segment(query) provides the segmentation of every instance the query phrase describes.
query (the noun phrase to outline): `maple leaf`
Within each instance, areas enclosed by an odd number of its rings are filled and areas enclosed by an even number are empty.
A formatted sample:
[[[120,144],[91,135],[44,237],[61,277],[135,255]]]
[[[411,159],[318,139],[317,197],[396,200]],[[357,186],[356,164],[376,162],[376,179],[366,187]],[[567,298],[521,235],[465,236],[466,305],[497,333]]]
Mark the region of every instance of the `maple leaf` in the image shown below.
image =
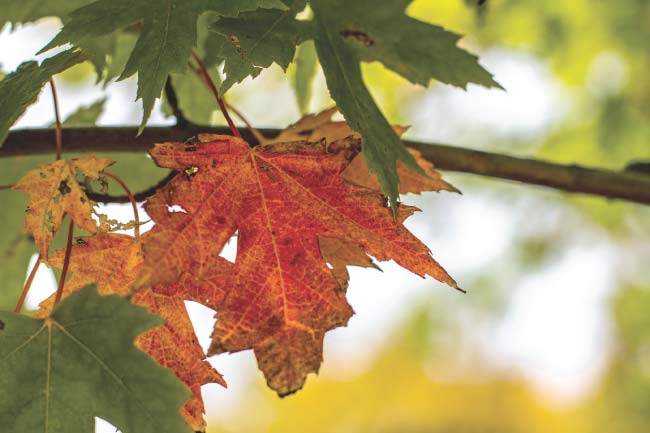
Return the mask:
[[[311,26],[308,22],[295,20],[296,14],[304,9],[306,1],[302,0],[285,2],[289,8],[283,11],[275,10],[259,10],[240,14],[237,18],[221,18],[212,25],[212,29],[230,42],[224,46],[223,54],[225,62],[224,67],[226,78],[220,88],[220,92],[226,92],[233,84],[241,82],[248,76],[257,77],[263,68],[267,68],[275,63],[282,67],[285,71],[293,59],[297,45],[309,37]]]
[[[86,59],[85,55],[79,50],[68,50],[46,59],[40,65],[34,61],[24,62],[12,73],[7,75],[0,83],[0,119],[0,145],[4,142],[12,125],[24,112],[28,106],[35,102],[42,88],[49,80],[53,76]]]
[[[69,13],[70,19],[58,34],[41,52],[69,42],[76,46],[87,46],[90,41],[96,37],[109,34],[138,22],[143,24],[140,35],[119,78],[124,79],[138,73],[137,98],[143,100],[143,117],[140,129],[144,128],[152,111],[155,100],[159,98],[166,80],[170,73],[183,73],[186,69],[191,50],[196,41],[196,28],[198,16],[207,11],[213,11],[225,16],[236,16],[239,12],[254,10],[261,7],[287,9],[280,0],[198,0],[99,0]]]
[[[279,135],[264,143],[271,143],[303,140],[314,141],[324,139],[328,142],[340,140],[350,136],[360,137],[345,121],[332,121],[332,117],[337,111],[337,107],[333,107],[316,114],[310,114],[303,116],[300,120],[286,128]],[[426,191],[442,191],[459,192],[455,187],[443,180],[440,174],[434,170],[433,164],[423,158],[420,152],[414,149],[408,148],[408,152],[412,155],[425,175],[411,170],[399,161],[397,165],[397,171],[400,179],[399,194],[418,193]],[[356,157],[352,161],[342,174],[343,178],[349,182],[375,190],[380,192],[381,188],[376,175],[370,174],[363,152]],[[392,126],[396,133],[400,136],[405,132],[407,128],[396,126]]]
[[[148,308],[150,312],[158,315],[164,319],[165,323],[136,337],[136,346],[143,350],[161,365],[172,369],[178,378],[184,382],[194,394],[193,398],[185,403],[181,412],[193,429],[201,432],[206,428],[203,416],[205,411],[201,393],[201,386],[210,383],[218,383],[225,386],[222,376],[205,360],[205,354],[199,344],[185,306],[183,300],[192,297],[188,292],[193,283],[186,277],[170,287],[162,288],[144,288],[135,293],[132,299],[133,304]],[[132,236],[118,234],[100,233],[94,236],[77,238],[77,242],[71,249],[69,271],[71,276],[65,283],[63,296],[66,297],[91,283],[97,283],[98,292],[102,295],[115,294],[125,296],[132,292],[134,283],[141,270],[143,261],[140,242],[135,241]],[[46,264],[59,269],[63,266],[65,250],[58,250],[52,254]],[[37,316],[42,317],[47,316],[51,310],[54,299],[54,295],[41,303]]]
[[[42,257],[47,257],[49,246],[53,236],[60,227],[64,214],[68,214],[79,228],[94,234],[98,229],[91,215],[95,203],[89,199],[77,180],[79,174],[91,179],[98,179],[101,171],[114,162],[109,158],[98,158],[93,155],[81,158],[66,160],[59,160],[52,163],[42,165],[37,169],[31,170],[16,183],[12,188],[27,193],[30,197],[25,219],[25,231],[32,233]]]
[[[190,433],[190,429],[179,413],[180,408],[190,395],[190,391],[167,370],[159,366],[145,354],[133,346],[134,337],[160,324],[162,320],[118,296],[99,296],[94,287],[90,286],[61,302],[48,318],[38,319],[8,312],[0,312],[0,388],[6,392],[0,393],[0,422],[7,433],[20,433],[40,431],[51,433],[86,433],[94,430],[95,416],[106,419],[125,433]]]
[[[426,86],[433,79],[465,89],[470,82],[486,87],[502,88],[500,84],[494,80],[492,75],[478,63],[478,57],[457,46],[461,36],[436,25],[424,22],[409,16],[404,12],[414,0],[357,0],[353,2],[346,0],[315,0],[311,3],[319,5],[317,9],[322,19],[333,25],[330,33],[345,41],[347,46],[351,48],[359,59],[368,62],[379,61],[387,67],[412,82]]]
[[[347,324],[352,311],[345,298],[345,289],[326,265],[319,244],[320,237],[347,240],[378,260],[392,260],[421,276],[429,275],[454,287],[455,283],[431,256],[429,250],[401,224],[415,209],[400,205],[396,221],[382,194],[347,183],[339,175],[360,150],[360,139],[352,137],[332,143],[320,142],[275,143],[251,148],[241,138],[207,135],[199,136],[199,142],[157,144],[150,152],[157,165],[181,171],[168,185],[146,202],[145,209],[156,224],[144,240],[144,273],[154,285],[172,282],[186,272],[196,276],[198,280],[210,279],[205,270],[219,268],[215,261],[227,241],[237,232],[237,257],[231,271],[220,275],[222,288],[213,299],[199,300],[217,310],[218,317],[209,354],[238,351],[253,348],[269,386],[283,396],[301,388],[308,373],[318,371],[322,358],[322,344],[325,331]]]

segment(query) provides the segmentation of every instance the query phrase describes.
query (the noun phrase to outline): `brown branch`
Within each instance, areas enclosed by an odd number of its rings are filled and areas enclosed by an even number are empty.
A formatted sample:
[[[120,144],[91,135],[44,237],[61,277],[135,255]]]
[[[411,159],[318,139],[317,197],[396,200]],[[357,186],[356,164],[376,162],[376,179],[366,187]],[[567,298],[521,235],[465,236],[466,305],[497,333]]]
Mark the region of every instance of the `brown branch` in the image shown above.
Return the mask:
[[[646,204],[650,204],[650,176],[640,173],[590,168],[577,165],[563,165],[534,159],[520,158],[506,155],[460,148],[443,145],[431,145],[424,143],[406,142],[407,146],[419,150],[426,159],[434,163],[437,168],[445,170],[462,172],[544,186],[572,193],[582,193]]]
[[[545,186],[569,192],[577,192],[646,204],[650,204],[650,175],[640,173],[587,168],[574,165],[563,165],[547,162],[467,149],[445,145],[406,141],[406,145],[421,151],[426,159],[434,163],[438,169],[470,173],[488,177],[498,178]],[[217,128],[189,125],[185,127],[147,127],[138,138],[136,127],[64,128],[62,132],[68,152],[106,152],[111,151],[144,152],[154,143],[169,141],[183,141],[192,136],[202,132],[228,135],[231,131],[225,127]],[[24,129],[11,131],[0,152],[0,157],[19,155],[51,153],[51,129]],[[279,129],[260,129],[263,135],[271,137],[279,133]],[[253,144],[257,142],[248,130],[242,130],[243,138]],[[135,195],[138,202],[144,198],[141,193]],[[100,201],[99,197],[95,195],[93,200]]]

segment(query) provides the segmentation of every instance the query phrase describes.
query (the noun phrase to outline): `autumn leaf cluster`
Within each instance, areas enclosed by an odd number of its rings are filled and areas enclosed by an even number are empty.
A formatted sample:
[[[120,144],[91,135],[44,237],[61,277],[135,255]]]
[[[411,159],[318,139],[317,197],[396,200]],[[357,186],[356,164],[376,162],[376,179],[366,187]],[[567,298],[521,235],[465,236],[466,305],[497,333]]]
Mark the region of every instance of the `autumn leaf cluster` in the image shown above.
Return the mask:
[[[58,160],[27,172],[6,194],[26,193],[29,198],[24,221],[24,233],[2,244],[11,244],[10,266],[29,256],[32,239],[42,263],[60,272],[59,291],[43,302],[33,317],[18,312],[0,312],[0,385],[20,393],[0,395],[0,423],[10,431],[89,432],[95,416],[105,418],[126,433],[204,431],[202,385],[227,383],[206,357],[252,349],[270,388],[282,396],[298,391],[323,362],[324,333],[347,323],[353,312],[347,301],[348,266],[377,267],[376,261],[392,260],[421,277],[430,276],[455,288],[457,284],[432,257],[429,249],[404,227],[403,222],[418,209],[399,202],[399,194],[454,190],[416,151],[406,148],[399,138],[405,129],[389,124],[364,83],[361,64],[376,61],[413,83],[425,86],[432,80],[464,88],[471,82],[491,88],[499,86],[473,55],[456,46],[460,36],[406,14],[410,1],[276,0],[94,0],[53,1],[27,0],[6,5],[0,11],[0,23],[14,26],[51,16],[60,17],[62,29],[40,52],[65,47],[41,62],[27,61],[0,80],[0,145],[10,129],[53,76],[86,61],[94,66],[99,86],[137,75],[137,98],[143,105],[142,131],[164,89],[164,111],[193,126],[208,123],[204,84],[214,80],[222,97],[234,86],[276,64],[285,70],[294,62],[293,78],[301,110],[307,111],[309,89],[320,64],[331,95],[345,121],[332,121],[334,109],[306,116],[274,138],[261,137],[255,147],[236,136],[201,134],[184,142],[157,143],[148,151],[155,164],[175,173],[172,179],[145,200],[144,207],[154,227],[141,235],[139,219],[120,223],[100,214],[93,198],[115,179],[110,158],[90,156]],[[193,301],[214,309],[217,318],[208,354],[200,347],[184,302]],[[70,117],[64,127],[97,122],[103,100]],[[69,221],[69,241],[64,249],[52,247],[65,222]],[[227,242],[237,242],[237,257],[231,262],[220,255]],[[116,233],[116,229],[135,228],[133,236]],[[11,283],[22,280],[21,272],[13,272]],[[21,202],[12,195],[6,206]]]
[[[157,165],[177,171],[176,177],[146,200],[144,207],[155,225],[143,235],[116,234],[92,218],[95,203],[88,198],[85,184],[92,181],[106,182],[105,170],[113,161],[93,156],[52,162],[29,172],[13,187],[30,195],[24,229],[34,237],[44,263],[57,270],[66,267],[69,274],[62,291],[63,303],[56,307],[56,294],[42,302],[29,331],[21,336],[25,341],[0,361],[10,364],[28,353],[24,350],[48,331],[47,347],[53,347],[60,329],[61,338],[69,336],[66,321],[57,319],[63,310],[75,308],[73,293],[84,292],[88,302],[103,305],[87,286],[94,285],[99,295],[117,295],[163,319],[163,325],[135,334],[135,344],[161,366],[168,368],[193,393],[179,411],[193,430],[205,429],[201,386],[210,383],[226,384],[221,375],[209,364],[197,338],[184,303],[193,300],[216,311],[217,319],[207,356],[252,349],[269,386],[281,396],[300,390],[308,374],[317,372],[322,361],[324,333],[347,323],[353,312],[345,298],[349,277],[347,266],[377,267],[373,260],[392,260],[422,277],[429,275],[456,288],[456,283],[431,256],[430,251],[401,224],[417,209],[399,204],[396,218],[380,190],[375,176],[369,173],[361,148],[361,138],[344,122],[331,122],[332,109],[318,115],[307,116],[274,139],[253,147],[238,137],[204,134],[183,143],[157,143],[149,152]],[[402,192],[454,190],[413,150],[413,157],[421,163],[422,176],[402,166]],[[49,253],[50,245],[65,216],[90,235],[77,237],[71,246]],[[220,256],[222,249],[235,235],[238,250],[234,264]],[[3,318],[4,332],[13,330],[22,315]],[[37,347],[31,357],[46,349]]]

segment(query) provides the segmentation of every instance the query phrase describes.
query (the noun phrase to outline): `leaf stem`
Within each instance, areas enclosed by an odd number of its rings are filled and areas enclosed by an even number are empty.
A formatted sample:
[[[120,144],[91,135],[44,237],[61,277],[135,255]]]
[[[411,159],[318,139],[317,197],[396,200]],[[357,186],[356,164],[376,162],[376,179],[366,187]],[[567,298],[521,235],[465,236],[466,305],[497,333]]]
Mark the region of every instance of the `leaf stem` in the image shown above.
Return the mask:
[[[32,268],[28,277],[26,281],[22,292],[15,308],[14,313],[20,313],[27,295],[30,289],[38,269],[41,262],[42,255],[41,257],[40,253],[38,257]]]
[[[218,91],[205,66],[197,54],[195,50],[192,50],[192,56],[198,66],[204,81],[210,90],[217,101],[221,111],[233,135],[237,137],[241,137],[240,132],[234,124],[227,110],[227,108],[223,100],[219,95]]]
[[[267,139],[259,130],[252,126],[252,125],[243,114],[243,113],[231,104],[224,99],[224,103],[227,109],[234,113],[245,125],[250,132],[253,137],[257,140],[258,144],[263,144]],[[187,63],[192,70],[201,80],[205,85],[209,87],[209,85],[206,81],[200,69],[191,63]]]
[[[55,83],[53,78],[50,78],[49,83],[51,88],[54,108],[55,116],[55,129],[56,151],[56,160],[60,160],[62,153],[62,129],[61,125],[59,105],[58,101],[58,97]]]
[[[111,178],[119,184],[125,192],[133,208],[135,225],[134,230],[134,236],[137,242],[140,238],[140,222],[138,209],[136,200],[131,192],[124,182],[117,176],[107,171],[103,171],[103,174]]]
[[[72,246],[74,227],[74,221],[70,219],[68,234],[65,253],[63,265],[61,274],[54,302],[55,307],[60,301],[62,297],[66,278],[70,261]]]

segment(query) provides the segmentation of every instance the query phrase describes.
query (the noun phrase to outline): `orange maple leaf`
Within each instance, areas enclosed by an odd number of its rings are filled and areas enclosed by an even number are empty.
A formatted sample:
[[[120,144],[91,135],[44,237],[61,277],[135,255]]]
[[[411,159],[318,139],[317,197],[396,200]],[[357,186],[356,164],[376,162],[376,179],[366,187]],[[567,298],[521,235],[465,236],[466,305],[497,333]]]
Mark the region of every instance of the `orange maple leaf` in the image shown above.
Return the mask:
[[[27,193],[30,197],[26,213],[24,231],[32,233],[42,257],[47,257],[49,247],[53,236],[60,227],[64,214],[68,214],[79,228],[94,234],[97,230],[97,226],[92,217],[92,211],[95,203],[89,199],[77,181],[77,176],[82,175],[91,179],[98,179],[101,171],[114,162],[109,158],[98,158],[93,155],[81,158],[66,160],[59,160],[52,163],[42,165],[37,169],[31,170],[15,184],[12,188]]]
[[[312,142],[324,139],[328,142],[340,140],[352,135],[360,138],[360,134],[351,129],[345,121],[333,121],[332,118],[338,109],[334,107],[315,114],[304,115],[300,120],[286,128],[274,139],[265,141],[265,143],[275,143],[306,140]],[[408,152],[412,154],[419,166],[423,169],[427,176],[422,175],[410,169],[400,161],[396,164],[399,177],[399,194],[418,193],[429,191],[439,191],[460,192],[454,186],[443,180],[441,174],[434,170],[434,165],[423,157],[419,151],[409,148]],[[382,191],[376,175],[370,173],[362,151],[349,165],[342,174],[343,178],[352,183],[379,191]],[[401,136],[408,128],[400,126],[393,126],[396,133]]]
[[[270,387],[283,396],[302,388],[308,372],[317,372],[322,360],[323,337],[326,331],[346,324],[353,312],[345,298],[345,285],[340,284],[341,273],[335,274],[326,265],[319,243],[320,238],[344,240],[379,260],[392,260],[421,276],[429,275],[454,287],[456,283],[432,257],[429,250],[403,226],[402,221],[416,209],[400,205],[398,220],[394,219],[384,197],[375,191],[348,183],[340,175],[361,149],[360,139],[353,136],[331,143],[322,140],[316,143],[297,142],[268,144],[251,149],[247,143],[235,137],[205,135],[189,143],[159,143],[149,152],[158,165],[181,171],[168,185],[148,200],[144,207],[156,224],[144,241],[144,273],[155,285],[173,282],[187,272],[202,280],[210,279],[208,269],[214,271],[219,254],[228,240],[237,232],[237,258],[231,271],[220,274],[223,289],[206,303],[218,312],[209,355],[252,348]],[[358,251],[352,257],[358,261]]]
[[[203,431],[205,427],[203,401],[201,395],[201,385],[209,383],[218,383],[225,386],[222,376],[205,360],[206,356],[198,342],[184,303],[184,298],[190,297],[178,287],[142,288],[134,294],[132,300],[134,304],[148,308],[150,312],[157,314],[165,320],[165,324],[137,336],[136,345],[160,364],[171,369],[193,391],[195,397],[187,402],[180,411],[194,430]],[[99,293],[103,295],[116,294],[124,296],[131,294],[135,279],[141,271],[143,261],[140,242],[127,235],[100,233],[94,236],[77,238],[77,242],[72,248],[69,269],[71,275],[64,287],[64,297],[89,284],[96,283]],[[47,263],[52,267],[61,268],[64,260],[65,250],[58,250],[52,254]],[[37,315],[42,317],[48,314],[52,307],[54,295],[41,303]],[[179,280],[183,287],[192,287],[191,280],[187,278]]]

